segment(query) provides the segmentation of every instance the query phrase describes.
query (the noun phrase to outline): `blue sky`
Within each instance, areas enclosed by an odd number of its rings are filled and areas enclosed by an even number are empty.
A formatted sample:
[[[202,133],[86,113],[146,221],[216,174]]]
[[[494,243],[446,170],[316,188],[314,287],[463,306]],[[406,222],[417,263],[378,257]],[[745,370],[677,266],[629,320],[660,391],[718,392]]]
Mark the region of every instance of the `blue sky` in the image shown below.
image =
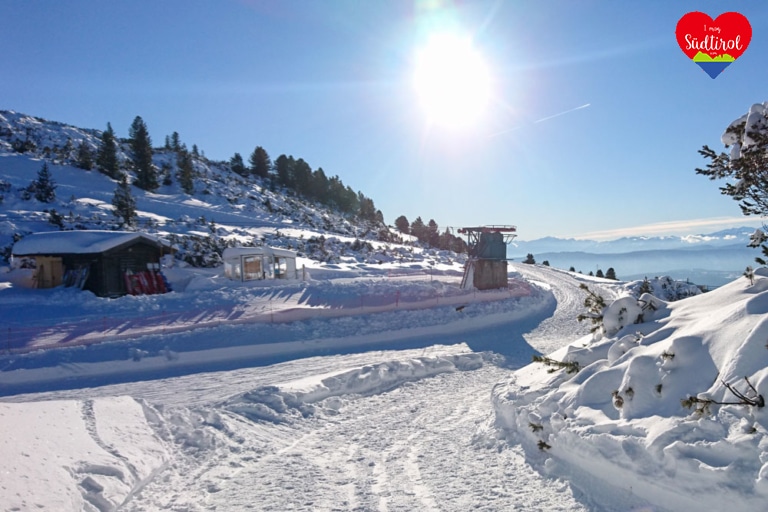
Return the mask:
[[[498,1],[451,2],[440,0],[397,1],[177,0],[124,2],[32,0],[2,2],[0,107],[84,127],[103,129],[108,121],[124,137],[135,115],[142,115],[157,146],[174,130],[188,146],[195,144],[211,159],[227,160],[237,151],[247,158],[256,145],[263,146],[273,159],[283,153],[300,157],[374,199],[390,224],[397,216],[434,218],[441,227],[515,223],[523,240],[546,236],[615,238],[625,234],[706,232],[743,223],[736,202],[719,194],[717,184],[693,173],[706,162],[696,152],[704,144],[720,149],[720,136],[726,126],[755,103],[767,101],[768,2],[685,1],[617,2],[602,0]],[[415,56],[432,31],[452,31],[471,36],[475,49],[482,54],[494,82],[488,114],[469,130],[453,130],[428,124],[412,85]],[[685,57],[674,38],[678,18],[695,9],[713,16],[736,10],[750,19],[754,36],[745,54],[714,80]]]

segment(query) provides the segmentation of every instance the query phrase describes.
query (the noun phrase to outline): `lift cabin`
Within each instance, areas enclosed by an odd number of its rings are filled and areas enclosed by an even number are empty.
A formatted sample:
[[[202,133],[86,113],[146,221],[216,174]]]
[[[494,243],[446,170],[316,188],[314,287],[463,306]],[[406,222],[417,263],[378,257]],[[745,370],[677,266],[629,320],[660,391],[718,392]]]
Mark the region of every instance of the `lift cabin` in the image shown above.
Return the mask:
[[[516,236],[517,226],[505,225],[497,226],[470,227],[460,228],[458,232],[467,236],[467,241],[469,252],[469,258],[465,266],[461,287],[482,290],[504,288],[508,287],[508,264],[506,254],[506,244],[512,241]]]

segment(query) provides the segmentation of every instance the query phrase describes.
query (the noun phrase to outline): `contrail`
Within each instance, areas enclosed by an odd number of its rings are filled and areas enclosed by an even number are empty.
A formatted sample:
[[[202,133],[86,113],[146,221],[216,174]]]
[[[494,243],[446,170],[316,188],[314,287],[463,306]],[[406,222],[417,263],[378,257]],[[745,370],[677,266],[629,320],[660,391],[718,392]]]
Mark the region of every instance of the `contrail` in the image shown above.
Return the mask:
[[[533,122],[535,124],[561,116],[575,111],[578,110],[589,107],[592,104],[588,103],[583,105],[563,112],[543,118]]]
[[[588,103],[559,113],[546,117],[542,118],[533,122],[532,124],[536,124],[561,116],[582,109],[589,107],[592,104]],[[518,126],[513,128],[494,133],[489,135],[489,137],[494,137],[514,131],[522,128],[522,126]]]

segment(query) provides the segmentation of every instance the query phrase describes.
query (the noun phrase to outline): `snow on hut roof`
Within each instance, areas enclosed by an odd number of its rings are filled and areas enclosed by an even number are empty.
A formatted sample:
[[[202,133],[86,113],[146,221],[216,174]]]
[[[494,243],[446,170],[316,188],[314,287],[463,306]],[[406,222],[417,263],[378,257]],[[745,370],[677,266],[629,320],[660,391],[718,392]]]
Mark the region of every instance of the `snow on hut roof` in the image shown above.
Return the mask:
[[[290,257],[295,258],[298,254],[293,251],[265,246],[259,246],[257,247],[243,247],[225,248],[222,255],[223,259],[244,255],[270,255],[280,257]]]
[[[119,246],[141,239],[149,243],[159,245],[169,245],[160,239],[148,234],[132,232],[91,230],[80,230],[76,231],[65,231],[34,233],[27,236],[15,243],[12,250],[13,256],[22,256],[60,254],[92,254],[104,252]]]

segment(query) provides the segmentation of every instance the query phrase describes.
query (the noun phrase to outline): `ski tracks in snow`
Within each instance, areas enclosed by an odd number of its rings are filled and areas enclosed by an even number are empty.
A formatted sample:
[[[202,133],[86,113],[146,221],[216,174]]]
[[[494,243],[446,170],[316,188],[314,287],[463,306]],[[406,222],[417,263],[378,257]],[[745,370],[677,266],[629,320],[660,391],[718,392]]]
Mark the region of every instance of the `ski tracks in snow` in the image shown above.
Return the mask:
[[[494,384],[508,376],[509,371],[487,363],[479,369],[450,372],[402,384],[388,391],[366,396],[349,395],[320,401],[315,415],[282,423],[253,422],[231,411],[210,411],[208,425],[199,424],[210,440],[206,449],[185,448],[172,469],[147,486],[124,510],[143,510],[161,507],[169,510],[358,511],[405,511],[528,510],[564,511],[585,510],[566,485],[546,479],[527,464],[520,447],[476,442],[478,433],[491,417],[490,390]]]

